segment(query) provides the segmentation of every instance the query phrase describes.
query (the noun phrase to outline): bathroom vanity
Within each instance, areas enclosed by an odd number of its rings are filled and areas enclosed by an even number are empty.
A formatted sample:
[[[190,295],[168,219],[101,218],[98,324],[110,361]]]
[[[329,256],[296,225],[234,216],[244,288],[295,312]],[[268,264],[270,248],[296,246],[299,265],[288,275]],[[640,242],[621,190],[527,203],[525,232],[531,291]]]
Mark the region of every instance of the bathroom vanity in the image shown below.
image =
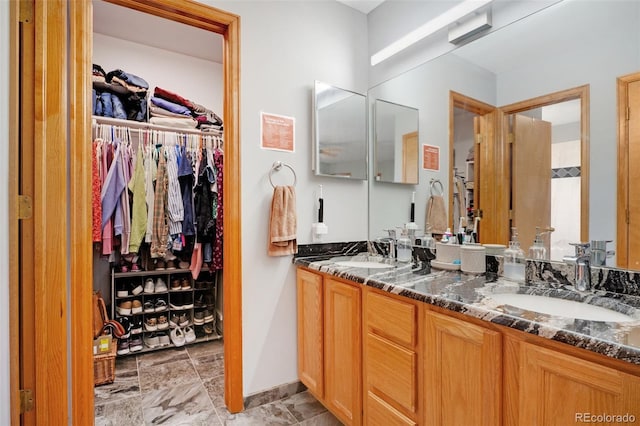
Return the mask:
[[[457,272],[432,270],[430,274],[420,275],[412,264],[399,265],[383,260],[378,267],[369,262],[357,267],[358,257],[296,258],[298,301],[298,366],[300,379],[315,396],[346,425],[565,425],[599,420],[603,423],[634,419],[640,422],[640,298],[598,291],[587,294],[566,290],[520,284],[491,275],[468,275]],[[585,313],[567,314],[543,313],[504,303],[498,294],[558,300],[562,309],[575,303],[589,305]],[[565,317],[561,315],[590,316],[602,308],[605,316],[603,321]]]

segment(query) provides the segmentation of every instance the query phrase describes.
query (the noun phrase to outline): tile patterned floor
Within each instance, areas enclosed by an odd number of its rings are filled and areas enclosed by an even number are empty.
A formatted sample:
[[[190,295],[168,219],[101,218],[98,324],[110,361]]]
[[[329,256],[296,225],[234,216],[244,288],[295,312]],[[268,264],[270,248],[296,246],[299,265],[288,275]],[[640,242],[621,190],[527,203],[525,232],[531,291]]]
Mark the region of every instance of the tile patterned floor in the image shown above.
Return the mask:
[[[341,426],[340,422],[307,392],[298,393],[283,399],[253,407],[237,414],[231,414],[226,410],[224,402],[224,362],[222,341],[215,341],[116,359],[116,375],[114,383],[95,388],[95,426],[192,425],[212,426],[221,425],[294,425],[317,426]]]

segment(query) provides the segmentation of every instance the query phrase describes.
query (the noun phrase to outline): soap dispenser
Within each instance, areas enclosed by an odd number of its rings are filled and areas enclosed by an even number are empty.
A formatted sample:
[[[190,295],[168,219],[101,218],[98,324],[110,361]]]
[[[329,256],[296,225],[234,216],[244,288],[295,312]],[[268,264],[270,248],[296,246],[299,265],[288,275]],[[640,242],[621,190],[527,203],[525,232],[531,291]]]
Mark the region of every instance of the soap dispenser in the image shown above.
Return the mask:
[[[540,227],[536,227],[536,233],[535,238],[533,244],[529,249],[529,258],[536,260],[547,260],[547,250],[544,244],[543,236]]]
[[[412,242],[408,235],[407,229],[403,229],[401,235],[397,240],[397,261],[402,262],[412,262]]]
[[[517,235],[517,231],[515,227],[512,227],[512,237],[508,248],[504,250],[504,277],[517,281],[524,282],[525,278],[525,260],[524,253],[520,246]]]

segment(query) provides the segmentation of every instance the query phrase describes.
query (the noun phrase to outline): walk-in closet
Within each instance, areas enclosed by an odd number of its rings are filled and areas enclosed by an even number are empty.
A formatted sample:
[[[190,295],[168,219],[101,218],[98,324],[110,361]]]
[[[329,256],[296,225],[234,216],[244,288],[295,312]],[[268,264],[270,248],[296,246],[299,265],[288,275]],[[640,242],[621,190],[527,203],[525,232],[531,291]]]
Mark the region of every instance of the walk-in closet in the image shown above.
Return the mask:
[[[117,322],[112,328],[116,367],[111,377],[102,377],[95,391],[96,422],[112,403],[126,416],[128,403],[143,409],[133,409],[134,417],[146,412],[142,400],[153,390],[163,387],[170,396],[173,392],[191,394],[196,400],[209,391],[210,398],[224,406],[223,333],[222,297],[224,218],[223,188],[224,143],[222,37],[217,34],[101,1],[93,1],[92,140],[85,142],[92,145],[92,197],[93,287],[104,299],[108,317]],[[155,367],[144,369],[146,353],[167,350],[166,358],[159,354],[155,359],[174,360],[179,371],[181,358],[186,356],[195,367],[202,381],[186,388],[180,385],[189,379],[191,371],[165,376],[167,365],[157,362]],[[135,371],[139,389],[132,394],[126,384]],[[176,352],[175,347],[194,346],[187,352]]]

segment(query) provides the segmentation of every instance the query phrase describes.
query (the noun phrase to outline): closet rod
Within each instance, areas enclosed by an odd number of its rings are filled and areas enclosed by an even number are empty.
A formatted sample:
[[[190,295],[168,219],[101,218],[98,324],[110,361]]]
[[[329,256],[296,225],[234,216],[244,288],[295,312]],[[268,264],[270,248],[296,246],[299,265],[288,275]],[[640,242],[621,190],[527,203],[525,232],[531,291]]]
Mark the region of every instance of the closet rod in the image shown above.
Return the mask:
[[[143,129],[163,131],[186,134],[195,134],[205,136],[210,135],[208,136],[221,137],[223,132],[205,132],[195,129],[177,128],[166,126],[156,125],[146,122],[141,122],[130,120],[125,120],[99,116],[92,116],[92,124],[102,124],[123,127],[127,127],[133,129]]]

